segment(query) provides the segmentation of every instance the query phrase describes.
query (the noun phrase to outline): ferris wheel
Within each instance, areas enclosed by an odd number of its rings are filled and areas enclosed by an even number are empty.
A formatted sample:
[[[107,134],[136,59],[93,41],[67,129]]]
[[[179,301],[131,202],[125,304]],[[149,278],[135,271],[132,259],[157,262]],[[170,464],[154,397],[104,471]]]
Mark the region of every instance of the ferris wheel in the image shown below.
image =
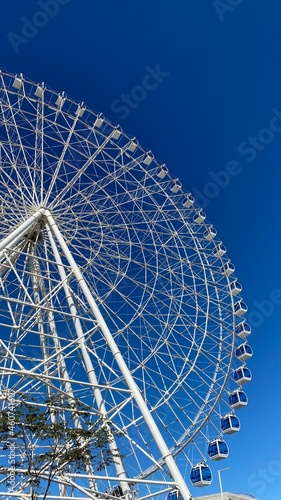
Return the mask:
[[[34,84],[21,75],[16,76],[2,72],[0,88],[0,203],[1,225],[0,250],[0,371],[1,415],[10,408],[16,413],[23,399],[30,410],[39,408],[51,425],[69,423],[77,430],[85,425],[85,410],[80,411],[81,405],[87,408],[87,425],[107,428],[109,454],[117,450],[114,460],[104,460],[102,467],[94,464],[85,451],[85,459],[52,468],[46,457],[41,469],[37,468],[38,498],[140,498],[190,498],[190,485],[203,486],[210,484],[212,479],[210,463],[228,457],[227,436],[241,429],[236,411],[248,403],[242,386],[252,378],[246,363],[253,353],[246,340],[251,330],[245,319],[247,308],[240,295],[242,287],[234,277],[234,268],[213,226],[207,222],[203,210],[196,207],[192,195],[184,191],[179,180],[171,175],[165,164],[161,164],[133,138],[82,103],[76,103],[64,94],[52,91],[43,84]],[[52,448],[51,439],[34,436],[27,445],[34,461],[27,466],[27,450],[18,439],[12,487],[0,473],[0,498],[33,498],[30,478],[36,457]],[[0,470],[7,472],[7,446],[0,454]],[[91,438],[85,434],[78,445],[91,450]],[[74,448],[74,438],[68,435],[68,448]],[[48,493],[44,495],[44,482],[48,484]]]

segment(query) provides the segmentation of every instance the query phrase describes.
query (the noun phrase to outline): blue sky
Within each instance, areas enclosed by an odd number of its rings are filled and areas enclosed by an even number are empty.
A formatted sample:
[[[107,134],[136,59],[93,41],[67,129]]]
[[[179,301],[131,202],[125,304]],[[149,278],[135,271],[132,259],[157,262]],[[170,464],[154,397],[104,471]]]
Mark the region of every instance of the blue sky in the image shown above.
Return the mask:
[[[208,218],[216,227],[236,268],[236,273],[243,286],[243,297],[248,304],[253,331],[250,341],[256,354],[250,364],[254,379],[246,389],[251,403],[241,414],[242,431],[229,439],[231,455],[219,468],[231,467],[222,474],[224,490],[248,493],[262,500],[279,500],[281,483],[280,394],[281,370],[280,358],[281,346],[280,332],[281,316],[280,246],[281,116],[281,35],[280,28],[281,4],[275,0],[141,0],[104,1],[86,0],[57,0],[53,12],[39,16],[47,1],[17,0],[2,5],[0,19],[1,67],[11,72],[21,72],[34,81],[44,81],[54,90],[62,90],[78,101],[85,101],[90,108],[103,113],[146,147],[180,179],[187,190],[192,190],[204,205]],[[203,493],[219,491],[216,474],[213,485]],[[123,94],[129,95],[129,101],[123,102]],[[194,496],[200,493],[193,489]]]

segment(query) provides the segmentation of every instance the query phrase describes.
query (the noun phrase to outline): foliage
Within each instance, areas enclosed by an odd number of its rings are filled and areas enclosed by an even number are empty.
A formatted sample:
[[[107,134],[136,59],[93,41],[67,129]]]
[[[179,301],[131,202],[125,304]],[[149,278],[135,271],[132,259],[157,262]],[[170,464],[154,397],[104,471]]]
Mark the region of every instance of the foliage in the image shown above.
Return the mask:
[[[15,442],[20,456],[15,464],[20,471],[22,487],[30,490],[31,499],[36,499],[39,490],[45,499],[55,476],[61,475],[65,472],[73,471],[77,472],[86,470],[90,466],[93,471],[100,471],[120,458],[117,448],[113,450],[110,446],[114,439],[115,434],[109,422],[101,420],[93,420],[93,413],[88,406],[75,399],[67,403],[59,398],[48,398],[41,406],[35,398],[27,399],[24,395],[20,395],[14,404],[12,413],[6,409],[0,410],[0,440],[4,449],[8,449],[11,442]],[[7,467],[0,467],[0,473],[7,474]]]

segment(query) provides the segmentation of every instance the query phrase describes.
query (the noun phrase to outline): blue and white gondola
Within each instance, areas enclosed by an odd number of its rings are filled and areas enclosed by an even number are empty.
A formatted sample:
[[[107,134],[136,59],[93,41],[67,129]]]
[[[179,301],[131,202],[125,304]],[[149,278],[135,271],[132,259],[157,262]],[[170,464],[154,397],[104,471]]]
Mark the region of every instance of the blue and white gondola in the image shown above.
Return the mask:
[[[237,384],[241,384],[242,385],[250,381],[251,381],[252,377],[250,370],[245,366],[241,366],[234,371],[234,379]]]
[[[203,234],[203,236],[206,240],[211,241],[216,237],[217,233],[216,229],[212,226],[209,226]]]
[[[244,339],[245,338],[250,334],[251,334],[251,328],[249,324],[245,321],[244,321],[240,323],[235,327],[235,332],[237,336]]]
[[[230,406],[234,409],[238,409],[243,407],[247,405],[248,403],[248,399],[246,394],[242,391],[238,389],[234,391],[229,395],[229,402]]]
[[[193,486],[199,487],[209,486],[212,482],[212,473],[210,468],[204,463],[200,463],[191,468],[190,477]]]
[[[253,356],[253,351],[249,344],[245,343],[243,343],[236,348],[235,354],[238,359],[242,361],[244,361],[248,359]]]
[[[228,277],[229,276],[235,271],[235,268],[233,264],[229,261],[222,266],[220,270],[223,275]]]
[[[211,460],[219,461],[228,457],[229,453],[228,447],[226,442],[220,438],[219,438],[210,442],[208,446],[208,456],[209,456]]]
[[[173,193],[177,193],[182,187],[182,185],[179,180],[180,179],[176,179],[172,180],[172,185],[171,190]]]
[[[240,300],[234,304],[234,314],[237,316],[242,316],[246,313],[248,309],[246,304],[241,300]]]
[[[195,200],[193,196],[189,193],[187,194],[185,194],[185,198],[183,204],[183,206],[187,208],[191,207],[194,203]]]
[[[230,284],[230,292],[232,296],[236,296],[237,294],[241,293],[242,289],[242,285],[236,280]]]
[[[149,166],[153,160],[154,159],[153,155],[151,151],[147,152],[143,160],[143,163],[147,166]]]
[[[160,179],[164,179],[165,177],[168,173],[168,169],[166,165],[164,164],[160,166],[159,167],[157,175]]]
[[[239,431],[240,429],[240,424],[239,420],[236,416],[236,415],[229,414],[221,418],[221,429],[224,434],[232,434]]]
[[[223,256],[226,252],[226,247],[221,243],[219,243],[213,250],[212,252],[214,257],[219,258]]]
[[[195,223],[200,224],[205,220],[206,216],[206,215],[203,211],[202,209],[199,209],[195,215],[194,214],[193,220]]]
[[[178,490],[172,490],[174,491],[170,491],[167,496],[167,500],[179,500],[180,497],[179,492]]]

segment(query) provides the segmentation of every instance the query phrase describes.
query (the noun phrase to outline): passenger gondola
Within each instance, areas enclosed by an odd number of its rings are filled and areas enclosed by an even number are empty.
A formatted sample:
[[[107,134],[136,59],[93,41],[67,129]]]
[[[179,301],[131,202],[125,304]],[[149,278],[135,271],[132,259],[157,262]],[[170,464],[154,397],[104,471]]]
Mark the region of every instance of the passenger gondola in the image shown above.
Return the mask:
[[[166,165],[164,164],[160,166],[159,165],[159,169],[157,175],[160,179],[164,179],[168,172],[168,169]]]
[[[228,434],[232,434],[239,431],[240,429],[240,423],[238,419],[235,415],[230,414],[221,418],[221,428],[223,433]]]
[[[177,193],[181,188],[182,186],[180,182],[179,183],[179,179],[175,179],[171,182],[173,182],[173,184],[171,188],[171,190],[173,193]]]
[[[246,304],[241,300],[234,304],[234,314],[238,316],[240,316],[244,315],[247,311],[248,309]]]
[[[241,293],[242,289],[242,285],[236,280],[230,284],[230,292],[232,296],[236,296],[237,294]]]
[[[243,407],[247,405],[248,401],[246,394],[242,391],[238,389],[234,391],[229,395],[229,402],[230,406],[234,409],[238,409]]]
[[[183,206],[187,208],[191,207],[193,205],[195,200],[193,196],[189,193],[187,194],[185,194],[185,199],[183,203]]]
[[[247,343],[243,343],[236,348],[235,354],[238,359],[242,361],[244,361],[248,359],[253,356],[253,351],[249,344]]]
[[[219,438],[210,442],[208,446],[208,454],[211,459],[217,461],[219,461],[228,457],[229,452],[228,447],[226,442],[220,438]]]
[[[203,236],[206,240],[211,241],[216,237],[217,233],[216,229],[212,226],[209,226],[205,232],[204,231]]]
[[[220,243],[214,248],[212,254],[213,252],[214,257],[219,258],[223,256],[226,252],[226,247],[221,243]]]
[[[179,496],[179,492],[176,488],[176,490],[170,491],[167,496],[167,500],[179,500],[180,494]]]
[[[234,371],[234,379],[238,384],[242,384],[242,385],[248,382],[252,379],[252,376],[250,371],[247,367],[243,366],[240,367]]]
[[[195,214],[193,219],[195,223],[200,224],[205,220],[206,216],[206,214],[204,213],[202,209],[199,209],[197,213]]]
[[[228,260],[221,268],[221,273],[225,276],[230,276],[235,270],[235,268],[233,264],[229,261]]]
[[[245,338],[251,333],[251,328],[249,324],[245,321],[241,322],[235,327],[235,332],[237,336],[244,339]]]
[[[193,485],[197,487],[201,487],[210,485],[212,482],[212,476],[211,469],[203,462],[192,467],[190,474],[190,478]]]

